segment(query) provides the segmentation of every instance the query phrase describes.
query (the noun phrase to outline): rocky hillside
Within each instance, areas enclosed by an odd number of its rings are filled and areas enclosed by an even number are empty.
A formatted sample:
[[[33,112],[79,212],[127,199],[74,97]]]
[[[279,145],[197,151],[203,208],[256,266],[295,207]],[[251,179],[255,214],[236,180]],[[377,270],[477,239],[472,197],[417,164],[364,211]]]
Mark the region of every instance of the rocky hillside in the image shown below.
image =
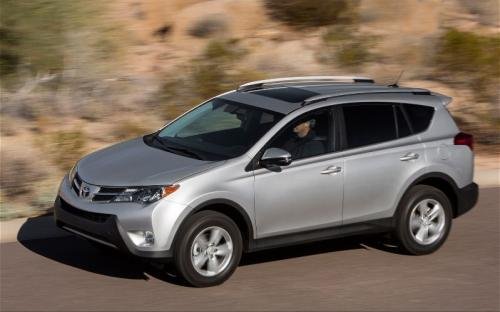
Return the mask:
[[[498,79],[500,75],[499,2],[495,0],[351,0],[112,0],[108,1],[62,0],[28,1],[0,0],[1,173],[0,178],[0,218],[41,212],[50,207],[60,178],[81,155],[106,145],[154,130],[170,119],[206,98],[234,87],[243,82],[268,77],[300,75],[367,75],[382,83],[392,83],[403,69],[404,74],[400,84],[428,88],[455,97],[450,108],[463,129],[474,133],[480,144],[478,152],[487,156],[498,166],[500,107],[498,103]]]

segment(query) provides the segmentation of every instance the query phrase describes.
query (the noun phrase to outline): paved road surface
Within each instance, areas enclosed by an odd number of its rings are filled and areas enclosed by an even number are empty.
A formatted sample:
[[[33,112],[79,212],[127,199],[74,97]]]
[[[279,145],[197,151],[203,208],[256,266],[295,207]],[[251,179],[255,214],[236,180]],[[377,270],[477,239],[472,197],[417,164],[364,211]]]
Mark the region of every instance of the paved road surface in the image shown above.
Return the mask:
[[[222,286],[206,289],[195,289],[180,285],[175,278],[157,269],[122,256],[102,254],[95,250],[84,240],[71,236],[24,240],[23,238],[36,236],[38,219],[30,219],[20,230],[21,243],[1,244],[1,279],[0,290],[2,311],[17,310],[113,310],[117,311],[140,310],[187,310],[191,311],[256,310],[344,310],[414,311],[457,310],[463,311],[499,310],[499,203],[500,189],[482,189],[479,205],[472,211],[455,221],[447,243],[436,254],[418,257],[402,255],[393,248],[366,237],[331,241],[259,253],[247,256],[232,278]]]

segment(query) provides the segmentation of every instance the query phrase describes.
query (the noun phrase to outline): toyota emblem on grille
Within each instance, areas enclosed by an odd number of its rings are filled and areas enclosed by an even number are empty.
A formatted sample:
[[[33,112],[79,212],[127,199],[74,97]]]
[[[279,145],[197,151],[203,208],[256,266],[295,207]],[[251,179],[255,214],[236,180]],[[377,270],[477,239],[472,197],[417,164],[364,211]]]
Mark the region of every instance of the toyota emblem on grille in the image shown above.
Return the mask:
[[[80,197],[86,199],[91,199],[91,192],[90,188],[82,183],[79,194]]]

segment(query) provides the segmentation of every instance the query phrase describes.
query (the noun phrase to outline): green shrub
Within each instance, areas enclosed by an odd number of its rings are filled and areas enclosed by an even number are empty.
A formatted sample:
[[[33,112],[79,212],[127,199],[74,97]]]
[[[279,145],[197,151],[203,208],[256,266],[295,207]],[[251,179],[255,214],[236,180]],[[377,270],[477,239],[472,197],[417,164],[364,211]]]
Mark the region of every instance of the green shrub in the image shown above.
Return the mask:
[[[73,130],[61,130],[39,134],[35,139],[35,143],[41,148],[43,152],[50,156],[52,163],[65,171],[69,170],[75,163],[79,159],[83,156],[87,142],[87,138],[81,130],[76,128]]]
[[[448,74],[446,78],[454,82],[465,83],[474,90],[477,97],[482,100],[493,100],[497,97],[496,84],[496,80],[500,75],[500,38],[496,37],[481,36],[470,32],[465,32],[454,29],[450,29],[440,38],[433,61],[442,76]]]
[[[374,57],[370,50],[375,41],[376,38],[372,36],[358,35],[355,27],[343,26],[332,26],[327,28],[325,32],[322,36],[322,40],[325,47],[320,56],[320,61],[327,63],[333,63],[340,67],[344,67],[357,68]]]
[[[72,130],[70,131],[58,131],[52,134],[51,135],[51,140],[55,150],[53,154],[54,156],[55,164],[59,166],[62,170],[69,170],[74,164],[77,160],[83,156],[86,143],[86,138],[83,132],[79,130]]]
[[[270,15],[274,18],[296,28],[300,28],[315,27],[340,23],[351,23],[357,19],[356,9],[359,3],[357,0],[273,0],[265,0],[265,6]]]
[[[84,54],[92,54],[88,57],[89,61],[85,63],[85,67],[91,67],[91,62],[108,61],[111,56],[115,56],[122,38],[118,36],[121,30],[107,28],[105,24],[110,22],[103,13],[108,9],[105,1],[65,0],[40,0],[36,1],[16,0],[0,0],[0,81],[3,86],[10,86],[23,79],[25,74],[29,73],[33,74],[56,73],[62,71],[77,54],[80,60]],[[90,47],[90,51],[83,51],[82,47]],[[19,67],[23,71],[18,71]]]
[[[341,44],[338,48],[335,54],[335,59],[338,65],[342,67],[351,67],[355,68],[360,66],[370,59],[370,53],[368,47],[364,43],[360,42],[351,42],[349,43]]]
[[[242,48],[238,44],[240,40],[237,39],[214,40],[216,39],[209,41],[202,55],[202,58],[198,61],[211,62],[217,62],[221,63],[234,61],[244,56],[248,52]]]
[[[226,79],[226,72],[222,65],[218,63],[212,62],[202,62],[195,65],[192,72],[192,79],[197,95],[202,98],[209,98],[214,96],[224,91],[224,82]]]

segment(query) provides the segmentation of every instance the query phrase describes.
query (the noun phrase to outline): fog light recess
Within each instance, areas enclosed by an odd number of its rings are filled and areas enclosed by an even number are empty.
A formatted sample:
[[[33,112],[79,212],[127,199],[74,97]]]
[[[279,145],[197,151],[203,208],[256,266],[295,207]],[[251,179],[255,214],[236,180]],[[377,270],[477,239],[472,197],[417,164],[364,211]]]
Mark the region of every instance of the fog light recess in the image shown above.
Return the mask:
[[[150,231],[130,231],[129,230],[128,235],[131,240],[136,246],[143,247],[150,247],[154,245],[154,233]]]

